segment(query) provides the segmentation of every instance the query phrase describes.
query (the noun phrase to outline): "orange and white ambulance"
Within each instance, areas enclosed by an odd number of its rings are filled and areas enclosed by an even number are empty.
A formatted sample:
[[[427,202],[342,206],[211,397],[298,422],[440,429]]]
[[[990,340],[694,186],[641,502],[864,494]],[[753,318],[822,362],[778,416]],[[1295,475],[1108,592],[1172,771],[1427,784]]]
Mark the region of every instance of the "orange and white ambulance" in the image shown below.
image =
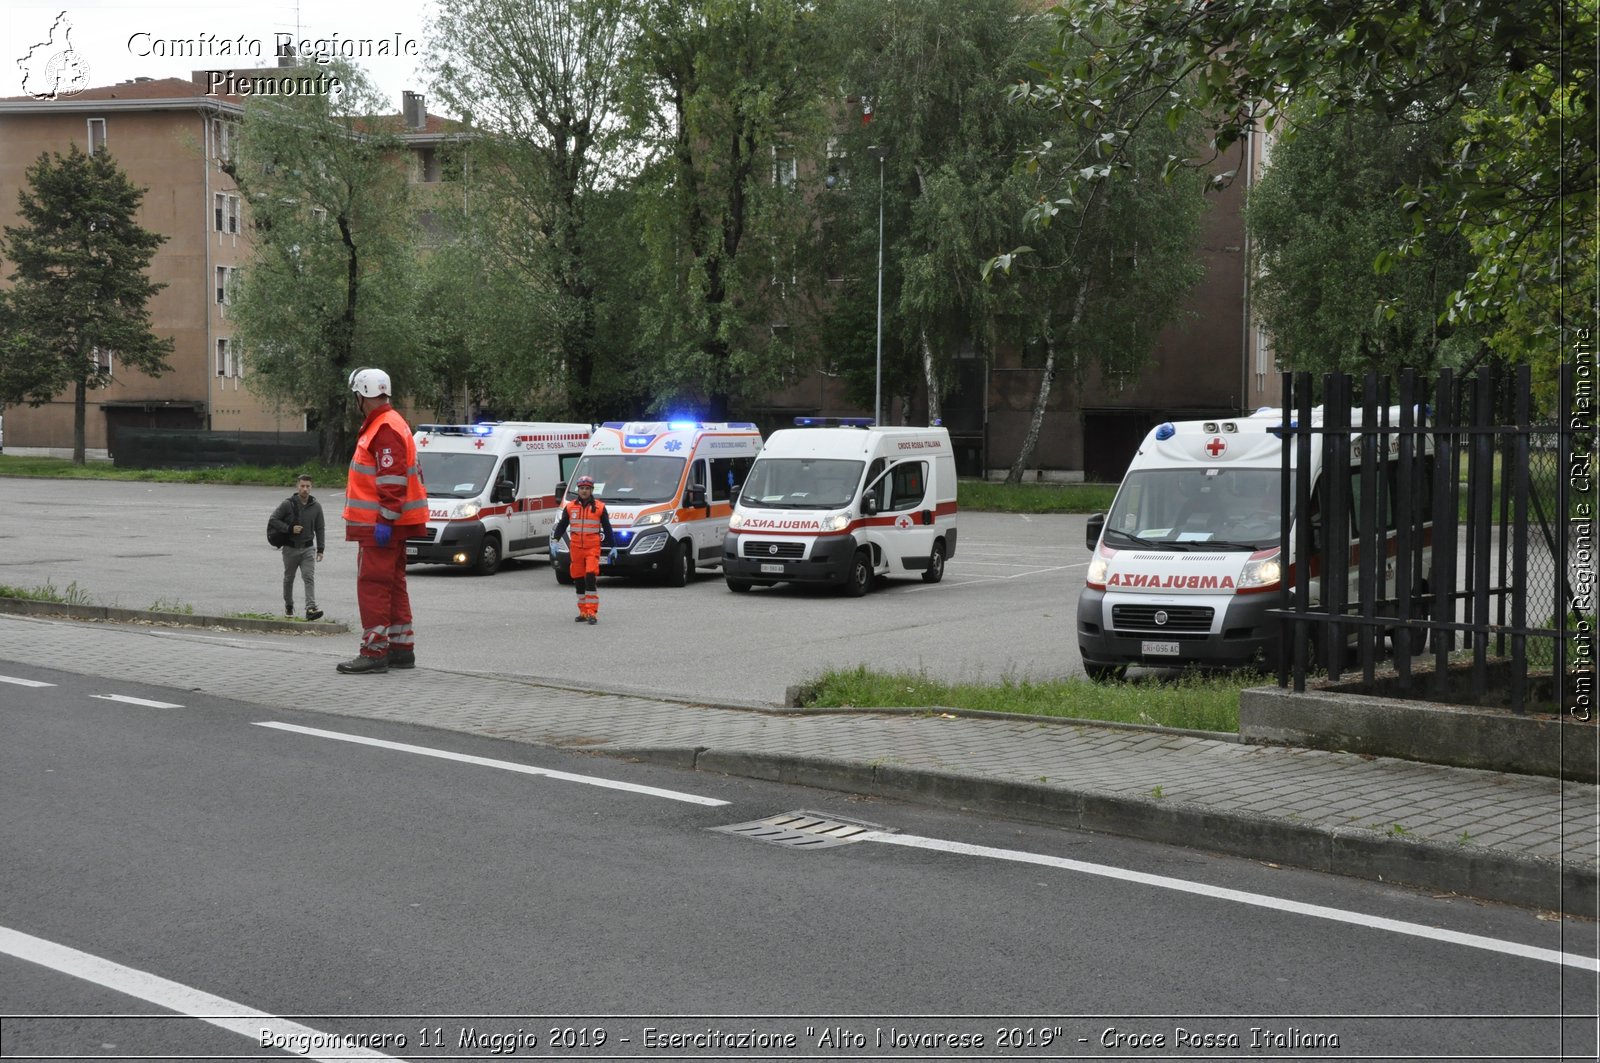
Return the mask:
[[[1120,678],[1129,666],[1164,668],[1195,666],[1226,668],[1275,662],[1280,651],[1279,621],[1267,612],[1278,607],[1280,580],[1295,559],[1281,557],[1283,524],[1289,523],[1292,550],[1296,515],[1282,510],[1283,411],[1265,407],[1248,416],[1164,423],[1147,434],[1125,475],[1109,512],[1090,517],[1085,540],[1092,554],[1076,616],[1080,654],[1088,676],[1098,681]],[[1322,528],[1321,505],[1328,475],[1319,438],[1311,449],[1312,540],[1347,541],[1353,563],[1367,549],[1386,551],[1386,576],[1393,577],[1396,541],[1392,506],[1386,543],[1361,544],[1354,528]],[[1393,485],[1399,457],[1397,435],[1390,435],[1382,482]],[[1341,471],[1355,484],[1362,470],[1360,440],[1351,446],[1351,466]],[[1425,573],[1431,554],[1429,523],[1417,527]],[[1425,436],[1419,457],[1431,468],[1432,438]],[[1400,424],[1400,407],[1389,408],[1389,425]],[[1311,598],[1320,601],[1320,579],[1313,579]],[[1359,600],[1354,563],[1349,591]],[[1290,446],[1291,469],[1298,465],[1297,447]],[[1426,582],[1413,589],[1413,598],[1427,594]],[[1321,424],[1322,408],[1313,411],[1313,425]],[[1359,427],[1362,411],[1355,410],[1351,421]]]
[[[851,596],[865,595],[877,577],[914,575],[931,584],[942,579],[946,560],[954,555],[957,538],[957,488],[955,460],[947,428],[939,427],[875,427],[869,419],[796,418],[799,427],[773,432],[740,494],[723,548],[723,571],[729,589],[736,591],[783,582],[835,584]]]
[[[722,562],[722,544],[734,500],[764,442],[754,423],[678,421],[606,422],[596,430],[565,482],[569,486],[582,474],[594,479],[594,494],[605,503],[614,535],[613,549],[601,554],[601,575],[653,575],[673,586],[684,586],[699,567],[715,567]],[[550,545],[556,578],[563,585],[571,582],[566,545],[558,541]],[[567,486],[565,497],[575,497],[575,490]]]
[[[578,460],[593,430],[585,423],[487,422],[468,425],[422,424],[415,429],[414,437],[429,504],[429,520],[424,534],[407,541],[408,564],[429,563],[468,567],[485,576],[494,573],[504,559],[547,555],[551,530],[558,516],[557,488]]]

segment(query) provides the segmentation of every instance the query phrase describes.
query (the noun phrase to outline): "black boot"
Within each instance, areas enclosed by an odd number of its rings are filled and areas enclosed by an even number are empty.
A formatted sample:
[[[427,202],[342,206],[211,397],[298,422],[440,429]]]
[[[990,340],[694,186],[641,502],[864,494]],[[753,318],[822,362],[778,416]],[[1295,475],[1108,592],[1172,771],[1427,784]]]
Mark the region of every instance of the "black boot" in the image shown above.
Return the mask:
[[[352,660],[340,663],[335,667],[339,673],[348,674],[377,674],[386,672],[389,667],[389,660],[387,656],[379,657],[359,656]]]
[[[392,649],[389,654],[389,667],[393,669],[413,669],[415,665],[415,654],[414,649]]]

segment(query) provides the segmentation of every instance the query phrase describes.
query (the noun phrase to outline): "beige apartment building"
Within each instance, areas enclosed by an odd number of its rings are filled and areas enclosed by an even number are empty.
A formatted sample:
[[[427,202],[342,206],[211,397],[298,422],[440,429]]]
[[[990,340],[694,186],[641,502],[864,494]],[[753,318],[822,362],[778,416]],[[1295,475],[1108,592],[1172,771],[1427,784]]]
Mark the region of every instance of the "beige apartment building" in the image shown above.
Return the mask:
[[[114,428],[188,428],[230,432],[303,432],[307,426],[303,411],[278,411],[247,388],[248,365],[237,352],[228,315],[229,282],[250,257],[250,227],[238,189],[222,165],[244,112],[240,97],[207,94],[208,71],[196,71],[192,79],[139,79],[52,100],[17,97],[0,99],[0,226],[18,225],[17,198],[29,168],[43,152],[66,152],[72,143],[87,152],[109,151],[135,186],[146,190],[137,219],[143,227],[168,237],[151,259],[150,280],[167,285],[149,303],[154,334],[174,340],[168,372],[156,377],[118,367],[112,354],[111,383],[89,393],[85,443],[90,459],[107,459]],[[70,390],[41,407],[4,406],[5,452],[70,457],[74,407]],[[422,96],[406,93],[401,117],[411,179],[425,184],[439,181],[438,147],[449,138],[443,119],[425,114]]]

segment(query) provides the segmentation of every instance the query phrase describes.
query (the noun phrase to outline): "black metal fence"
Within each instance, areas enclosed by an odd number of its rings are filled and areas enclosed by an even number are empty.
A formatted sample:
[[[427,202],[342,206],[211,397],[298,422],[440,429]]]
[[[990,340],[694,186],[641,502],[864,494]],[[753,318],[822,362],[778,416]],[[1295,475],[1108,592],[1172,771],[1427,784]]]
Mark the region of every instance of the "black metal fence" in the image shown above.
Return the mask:
[[[1571,679],[1568,657],[1571,631],[1594,631],[1593,600],[1572,594],[1576,565],[1593,565],[1593,546],[1575,542],[1573,470],[1592,460],[1593,434],[1579,435],[1568,410],[1573,384],[1570,366],[1563,372],[1557,409],[1534,410],[1527,366],[1505,371],[1491,367],[1467,378],[1443,370],[1431,383],[1408,370],[1393,381],[1368,373],[1357,392],[1352,377],[1331,373],[1315,388],[1310,374],[1284,374],[1283,511],[1298,517],[1284,524],[1280,558],[1286,559],[1278,609],[1286,652],[1279,655],[1279,684],[1303,691],[1308,671],[1325,669],[1333,682],[1358,669],[1363,686],[1374,686],[1387,644],[1393,658],[1387,687],[1402,696],[1481,703],[1491,691],[1516,712],[1560,696],[1558,685]],[[1432,655],[1431,675],[1412,667],[1416,653]]]
[[[186,469],[227,467],[239,465],[295,467],[318,460],[320,453],[320,434],[315,432],[226,432],[185,429],[160,429],[116,427],[110,441],[113,460],[116,467]]]

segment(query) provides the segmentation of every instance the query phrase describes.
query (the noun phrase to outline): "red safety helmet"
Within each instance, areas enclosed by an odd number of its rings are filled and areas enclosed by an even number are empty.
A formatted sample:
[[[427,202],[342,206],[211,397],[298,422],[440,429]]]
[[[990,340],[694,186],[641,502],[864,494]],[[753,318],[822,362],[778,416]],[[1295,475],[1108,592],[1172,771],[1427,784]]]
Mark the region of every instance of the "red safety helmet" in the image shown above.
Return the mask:
[[[590,487],[594,487],[594,482],[593,478],[587,475],[579,476],[575,483],[575,488]]]

